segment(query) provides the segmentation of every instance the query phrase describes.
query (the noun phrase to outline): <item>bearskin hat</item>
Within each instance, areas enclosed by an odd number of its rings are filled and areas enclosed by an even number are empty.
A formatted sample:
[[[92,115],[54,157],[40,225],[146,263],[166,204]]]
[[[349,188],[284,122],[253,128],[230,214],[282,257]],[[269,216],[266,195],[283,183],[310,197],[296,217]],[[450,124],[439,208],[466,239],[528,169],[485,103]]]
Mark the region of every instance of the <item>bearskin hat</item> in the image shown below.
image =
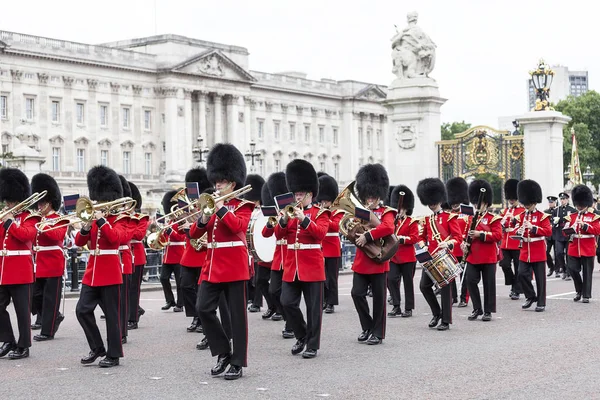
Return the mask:
[[[469,188],[469,185],[464,178],[460,177],[455,177],[450,179],[446,182],[447,202],[450,206],[458,204],[469,204],[469,196],[468,192]]]
[[[323,176],[327,176],[328,174],[324,172],[321,171],[317,172],[318,179],[319,178]]]
[[[446,202],[447,198],[446,188],[443,182],[438,178],[425,178],[418,183],[417,188],[417,195],[424,206],[428,206]]]
[[[172,206],[177,204],[176,200],[172,202],[171,199],[174,196],[178,193],[178,190],[171,190],[164,194],[161,204],[162,204],[163,210],[163,211],[165,215],[171,212],[171,210]]]
[[[390,206],[394,208],[398,207],[398,204],[400,196],[400,192],[404,192],[404,197],[402,207],[406,210],[406,214],[410,216],[413,213],[415,200],[413,192],[405,185],[399,185],[394,187],[391,193],[390,198]]]
[[[199,193],[203,192],[207,188],[212,186],[208,179],[207,172],[205,168],[201,167],[196,167],[198,168],[193,168],[188,171],[185,176],[185,183],[191,183],[195,182],[198,183]]]
[[[60,209],[62,201],[61,193],[58,185],[54,178],[49,175],[42,173],[38,173],[32,177],[31,184],[31,193],[39,193],[45,190],[47,193],[45,197],[40,200],[43,202],[47,202],[51,204],[52,210],[57,211]]]
[[[294,159],[287,165],[285,175],[287,190],[291,192],[311,192],[314,198],[318,197],[319,187],[319,182],[316,171],[311,163],[302,159]]]
[[[316,201],[329,201],[333,202],[339,193],[339,189],[337,181],[332,177],[328,175],[322,175],[319,179],[319,194]]]
[[[236,186],[235,189],[241,189],[246,179],[246,164],[243,155],[236,147],[231,144],[223,143],[217,143],[210,151],[207,158],[207,173],[209,182],[214,185],[218,181],[226,180],[230,182],[235,182]]]
[[[257,174],[249,174],[246,178],[245,185],[252,185],[252,190],[247,193],[243,196],[245,200],[252,201],[261,201],[262,187],[264,186],[265,182],[264,178]]]
[[[482,188],[485,189],[485,193],[483,197],[483,202],[490,206],[493,202],[493,193],[492,188],[489,182],[485,180],[481,179],[476,179],[471,182],[468,188],[468,192],[470,203],[474,205],[477,205],[480,193]]]
[[[261,194],[261,204],[264,206],[275,206],[275,202],[273,196],[272,196],[267,184],[262,185]]]
[[[585,185],[580,184],[573,187],[571,193],[571,198],[572,196],[574,206],[578,207],[587,208],[592,207],[594,200],[593,194],[589,187]]]
[[[130,197],[131,199],[132,193],[132,192],[130,188],[129,183],[122,175],[119,175],[119,177],[123,190],[123,197]]]
[[[518,201],[525,206],[528,206],[534,204],[538,204],[542,202],[542,190],[540,186],[536,181],[532,180],[523,180],[518,183],[517,188],[517,193]]]
[[[131,190],[131,197],[136,201],[136,205],[135,209],[139,211],[142,207],[142,197],[140,192],[138,188],[134,183],[130,182],[128,182]]]
[[[2,168],[0,171],[0,201],[21,202],[31,195],[31,187],[28,178],[23,172],[18,169],[12,168]]]
[[[517,186],[519,182],[517,179],[508,179],[504,184],[504,195],[506,200],[516,200],[518,199],[517,192]]]
[[[286,181],[285,174],[284,172],[277,172],[270,175],[267,180],[266,185],[268,187],[271,198],[288,192]]]
[[[355,188],[360,200],[364,202],[366,198],[373,197],[385,201],[389,190],[389,180],[387,172],[381,164],[366,164],[360,168],[356,176]]]
[[[118,174],[114,170],[102,165],[91,168],[87,175],[87,183],[89,194],[89,198],[94,201],[101,202],[109,202],[123,197],[123,187]]]

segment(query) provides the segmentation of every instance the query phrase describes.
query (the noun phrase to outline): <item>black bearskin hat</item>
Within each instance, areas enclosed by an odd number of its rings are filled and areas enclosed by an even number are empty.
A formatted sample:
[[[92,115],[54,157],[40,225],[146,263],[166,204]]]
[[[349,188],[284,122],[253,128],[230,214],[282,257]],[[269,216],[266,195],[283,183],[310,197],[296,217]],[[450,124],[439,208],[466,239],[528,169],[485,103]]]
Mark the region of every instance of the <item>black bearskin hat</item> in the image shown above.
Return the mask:
[[[536,181],[532,180],[523,180],[518,183],[517,187],[517,191],[518,201],[525,206],[528,206],[534,204],[538,204],[542,202],[542,190],[540,186]]]
[[[317,175],[319,178],[323,176],[327,176],[328,174],[324,172],[320,171],[316,173],[318,174]]]
[[[164,194],[161,204],[162,204],[163,210],[163,211],[165,215],[171,212],[171,210],[172,206],[177,204],[176,200],[172,202],[171,199],[174,196],[178,193],[178,190],[171,190]]]
[[[381,164],[366,164],[360,168],[356,176],[355,188],[360,200],[364,202],[369,197],[378,198],[383,201],[385,201],[387,197],[389,188],[389,180],[387,172]]]
[[[391,206],[391,196],[393,189],[394,191],[395,186],[389,186],[387,196],[384,202],[385,205],[387,206]]]
[[[285,174],[284,172],[277,172],[270,175],[266,183],[267,188],[268,186],[271,198],[288,192],[286,181]]]
[[[245,200],[252,201],[261,201],[261,192],[263,185],[264,187],[265,182],[264,178],[257,174],[249,174],[246,178],[245,185],[252,185],[252,190],[243,196]]]
[[[446,188],[443,182],[438,178],[425,178],[418,183],[417,188],[417,195],[424,206],[428,206],[446,202],[447,200]]]
[[[207,171],[208,179],[212,185],[219,181],[226,180],[230,182],[235,182],[236,185],[235,190],[242,188],[246,178],[246,164],[243,155],[236,147],[231,144],[223,143],[217,143],[210,151],[207,158]]]
[[[136,205],[135,209],[138,211],[141,210],[142,206],[142,197],[140,192],[138,188],[134,183],[130,182],[128,182],[131,190],[131,197],[136,201]]]
[[[518,199],[517,192],[517,186],[519,182],[517,179],[508,179],[504,184],[504,195],[506,200],[516,200]]]
[[[469,185],[464,178],[460,177],[455,177],[450,179],[446,182],[447,202],[450,206],[458,204],[469,204],[469,196],[468,192],[469,188]]]
[[[29,181],[26,175],[21,170],[13,168],[2,168],[0,171],[0,201],[21,202],[31,195],[31,189]]]
[[[275,202],[273,196],[272,196],[267,184],[262,185],[261,194],[261,204],[264,206],[274,206]]]
[[[578,207],[587,208],[592,207],[594,201],[593,194],[589,187],[585,185],[580,184],[573,187],[571,193],[571,198],[572,196],[574,206]]]
[[[123,187],[118,174],[113,170],[104,166],[95,166],[87,173],[87,183],[89,194],[89,198],[94,201],[101,202],[109,202],[123,197]]]
[[[287,189],[291,192],[311,192],[314,199],[318,196],[319,188],[319,182],[316,171],[311,163],[302,159],[294,159],[287,165],[285,175]]]
[[[58,185],[54,178],[49,175],[42,173],[38,173],[32,177],[31,184],[31,189],[32,193],[39,193],[45,190],[48,192],[45,197],[40,200],[43,202],[47,202],[51,204],[52,210],[57,211],[60,209],[62,201],[61,193]]]
[[[123,190],[123,197],[132,197],[132,192],[130,188],[129,183],[122,175],[119,175],[119,177]]]
[[[337,181],[332,177],[328,175],[322,175],[319,179],[319,194],[316,201],[329,201],[333,202],[339,193],[339,189]]]
[[[198,185],[199,193],[201,193],[207,188],[212,186],[208,179],[207,173],[206,169],[202,167],[193,168],[188,171],[185,176],[185,183],[191,183],[195,182],[199,184]],[[239,187],[235,188],[239,190]]]
[[[490,206],[493,202],[493,193],[492,188],[489,182],[485,180],[481,179],[476,179],[471,182],[468,189],[468,192],[470,203],[476,206],[479,198],[480,192],[482,188],[486,190],[483,198],[483,202]]]
[[[397,185],[392,191],[390,197],[390,206],[394,208],[398,207],[398,204],[400,196],[399,192],[404,192],[404,197],[403,201],[402,208],[406,209],[406,214],[410,216],[413,212],[415,200],[413,192],[405,185]]]

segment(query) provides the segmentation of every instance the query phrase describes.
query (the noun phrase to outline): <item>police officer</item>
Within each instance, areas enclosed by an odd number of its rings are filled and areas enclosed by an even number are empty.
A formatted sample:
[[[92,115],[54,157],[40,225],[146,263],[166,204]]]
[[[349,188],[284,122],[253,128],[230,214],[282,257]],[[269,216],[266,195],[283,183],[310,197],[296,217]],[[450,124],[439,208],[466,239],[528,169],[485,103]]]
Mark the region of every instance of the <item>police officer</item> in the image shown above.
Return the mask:
[[[571,280],[568,269],[566,265],[566,256],[569,237],[564,236],[562,232],[566,222],[565,217],[577,210],[569,205],[569,196],[566,192],[561,192],[558,197],[561,205],[557,206],[552,214],[552,237],[554,241],[555,259],[554,258],[556,276],[558,277],[561,271],[563,280]]]
[[[548,277],[552,276],[555,270],[555,266],[553,256],[554,241],[552,236],[547,238],[547,258],[546,262],[548,267],[548,271],[547,276]],[[552,215],[556,207],[557,203],[558,197],[554,196],[547,196],[548,205],[548,209],[543,211],[547,214]]]

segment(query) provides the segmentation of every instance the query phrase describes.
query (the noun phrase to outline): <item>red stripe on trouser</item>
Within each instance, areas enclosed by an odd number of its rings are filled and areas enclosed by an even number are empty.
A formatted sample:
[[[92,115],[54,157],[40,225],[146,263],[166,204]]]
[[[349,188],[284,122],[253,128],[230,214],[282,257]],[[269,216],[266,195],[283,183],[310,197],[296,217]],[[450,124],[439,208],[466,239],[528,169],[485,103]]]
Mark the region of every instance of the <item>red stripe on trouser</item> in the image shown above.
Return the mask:
[[[60,288],[61,278],[59,278],[57,282],[57,290],[56,294],[54,312],[54,316],[52,321],[51,334],[53,336],[55,332],[55,322],[57,317],[56,312],[57,308],[56,305],[60,300]]]
[[[247,314],[244,310],[243,316],[244,314],[245,320],[246,340],[246,347],[244,365],[248,366],[247,365],[248,351],[248,321]],[[246,297],[247,299],[246,288],[246,284],[244,284],[243,287],[244,295],[242,299],[243,303],[242,309],[245,310],[246,308],[247,302]]]

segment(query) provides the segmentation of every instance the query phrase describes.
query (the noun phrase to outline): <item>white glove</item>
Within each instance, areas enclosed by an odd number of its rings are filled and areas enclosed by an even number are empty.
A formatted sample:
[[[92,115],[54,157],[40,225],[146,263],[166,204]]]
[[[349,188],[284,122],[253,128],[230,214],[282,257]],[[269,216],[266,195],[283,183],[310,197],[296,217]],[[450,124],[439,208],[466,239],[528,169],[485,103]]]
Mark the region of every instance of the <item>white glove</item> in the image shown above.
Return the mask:
[[[553,223],[556,224],[560,221],[560,218],[558,217],[554,217],[553,219]]]

